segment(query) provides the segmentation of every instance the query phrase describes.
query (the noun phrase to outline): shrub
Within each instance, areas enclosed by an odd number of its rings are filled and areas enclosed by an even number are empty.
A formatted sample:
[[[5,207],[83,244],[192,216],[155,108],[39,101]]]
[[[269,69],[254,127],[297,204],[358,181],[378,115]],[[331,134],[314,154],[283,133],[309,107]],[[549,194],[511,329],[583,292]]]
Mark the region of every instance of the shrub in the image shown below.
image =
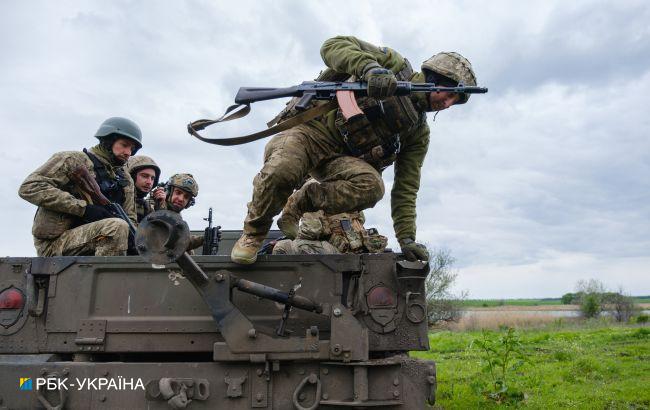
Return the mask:
[[[583,316],[587,318],[595,318],[599,316],[601,312],[601,307],[600,298],[598,294],[593,293],[589,293],[584,296],[581,301],[580,308]]]
[[[634,315],[640,311],[640,308],[634,303],[634,299],[631,297],[623,294],[623,290],[621,289],[617,292],[612,292],[608,293],[603,297],[606,304],[605,308],[617,322],[629,322]]]
[[[455,295],[450,291],[457,277],[456,273],[452,272],[452,266],[455,260],[451,255],[449,251],[442,250],[435,252],[429,252],[432,256],[430,262],[431,266],[431,270],[426,280],[426,296],[428,323],[433,326],[442,323],[457,322],[462,316],[462,302],[465,298],[465,294]]]

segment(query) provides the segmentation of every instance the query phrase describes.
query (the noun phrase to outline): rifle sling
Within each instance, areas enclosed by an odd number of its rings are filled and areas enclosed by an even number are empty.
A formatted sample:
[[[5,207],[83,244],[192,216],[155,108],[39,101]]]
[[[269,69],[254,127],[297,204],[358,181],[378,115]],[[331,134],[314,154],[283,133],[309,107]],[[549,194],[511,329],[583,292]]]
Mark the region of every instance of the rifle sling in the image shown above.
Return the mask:
[[[220,118],[213,120],[201,119],[188,124],[187,128],[189,133],[201,141],[222,146],[230,146],[244,144],[264,138],[307,122],[332,110],[338,107],[336,100],[330,100],[328,103],[316,106],[284,121],[269,128],[255,133],[243,136],[228,138],[208,138],[201,136],[198,132],[211,125],[218,123],[241,118],[247,115],[251,110],[249,104],[239,104],[231,105]]]

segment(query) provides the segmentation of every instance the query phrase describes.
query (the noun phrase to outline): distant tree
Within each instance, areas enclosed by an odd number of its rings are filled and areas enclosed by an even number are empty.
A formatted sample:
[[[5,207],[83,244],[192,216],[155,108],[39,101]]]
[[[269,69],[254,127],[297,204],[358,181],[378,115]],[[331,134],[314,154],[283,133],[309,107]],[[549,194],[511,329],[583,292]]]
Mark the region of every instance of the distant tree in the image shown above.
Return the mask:
[[[565,293],[561,298],[561,303],[564,305],[569,305],[573,303],[576,298],[576,294],[574,293]]]
[[[592,278],[588,280],[581,280],[577,282],[576,287],[578,293],[582,293],[587,294],[592,293],[597,294],[601,294],[605,293],[606,289],[603,283],[600,281]]]
[[[466,297],[466,293],[462,293],[458,295],[452,293],[451,289],[457,277],[456,273],[452,272],[452,267],[455,261],[448,250],[440,250],[435,252],[430,250],[431,257],[430,260],[430,272],[425,284],[426,288],[427,313],[429,324],[433,326],[442,322],[454,322],[459,320],[462,316],[462,302]]]
[[[602,310],[603,296],[605,292],[605,287],[602,282],[595,279],[590,279],[588,280],[580,280],[576,286],[577,292],[580,296],[579,298],[580,310],[584,318],[594,318],[599,316]]]
[[[604,295],[605,310],[610,313],[613,318],[619,322],[628,322],[634,315],[638,314],[641,310],[634,302],[634,299],[630,296],[625,294],[621,287],[618,292],[609,292]]]

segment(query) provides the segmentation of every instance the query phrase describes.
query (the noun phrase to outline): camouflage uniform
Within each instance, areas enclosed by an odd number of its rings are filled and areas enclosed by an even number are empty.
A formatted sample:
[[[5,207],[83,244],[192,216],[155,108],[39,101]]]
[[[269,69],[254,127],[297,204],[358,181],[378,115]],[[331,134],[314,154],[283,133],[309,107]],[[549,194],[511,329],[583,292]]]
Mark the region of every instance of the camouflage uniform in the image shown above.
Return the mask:
[[[176,212],[180,214],[182,210],[176,210],[171,204],[171,197],[174,186],[189,193],[193,196],[185,208],[186,209],[194,205],[196,195],[198,197],[199,187],[193,175],[185,173],[186,174],[174,174],[165,185],[166,193],[166,200],[162,201],[157,201],[152,198],[148,202],[157,210],[168,210]],[[191,235],[189,244],[187,250],[192,254],[193,254],[192,250],[202,246],[204,242],[204,236],[200,235]]]
[[[83,255],[124,255],[127,249],[128,227],[126,222],[118,218],[110,218],[78,226],[83,215],[87,202],[80,195],[68,177],[79,166],[86,167],[95,178],[94,164],[84,152],[69,151],[55,154],[44,164],[26,178],[19,189],[19,196],[38,207],[33,224],[32,232],[38,256]],[[134,224],[136,220],[134,201],[134,186],[130,175],[123,173],[128,184],[123,188],[125,198],[123,208]],[[115,173],[119,167],[112,166],[100,146],[89,149],[104,165],[108,173]]]
[[[429,132],[424,113],[426,104],[421,95],[414,94],[410,99],[416,112],[412,122],[400,130],[389,130],[393,134],[399,134],[399,152],[376,165],[352,155],[336,123],[340,114],[335,110],[321,118],[291,129],[276,136],[268,143],[265,152],[265,164],[253,182],[254,190],[244,228],[245,232],[256,234],[266,233],[270,227],[273,216],[278,214],[295,188],[299,186],[306,174],[310,174],[322,184],[310,186],[306,192],[303,211],[307,212],[322,209],[331,214],[360,210],[374,206],[384,196],[384,185],[379,171],[395,161],[395,179],[391,195],[392,214],[397,237],[415,237],[415,202],[420,180],[420,170],[428,148]],[[406,71],[407,61],[395,51],[388,48],[380,48],[352,37],[336,37],[325,42],[321,50],[323,60],[334,72],[360,77],[363,69],[369,62],[374,61],[396,73]],[[403,79],[422,83],[425,77],[420,73],[414,73]]]
[[[153,186],[156,187],[160,178],[161,170],[153,159],[144,155],[138,155],[130,158],[126,165],[125,169],[131,176],[135,184],[138,171],[149,168],[154,170],[155,178]],[[155,210],[155,202],[150,198],[146,198],[148,193],[140,191],[136,185],[135,188],[135,205],[137,217],[137,221],[141,222],[144,217]]]
[[[253,181],[253,196],[249,203],[242,236],[233,249],[231,260],[240,263],[253,263],[255,259],[253,249],[258,248],[277,214],[282,210],[293,190],[299,188],[308,174],[320,183],[306,185],[297,191],[292,206],[294,215],[321,210],[329,214],[363,210],[372,207],[383,197],[385,189],[380,172],[388,166],[394,163],[395,173],[391,196],[391,213],[397,240],[416,240],[416,199],[420,184],[421,170],[429,143],[429,128],[426,122],[426,111],[431,109],[427,94],[415,93],[409,96],[392,96],[381,101],[368,97],[358,98],[357,103],[365,114],[346,120],[338,108],[321,117],[278,134],[265,146],[264,165]],[[350,80],[362,78],[368,67],[382,67],[391,71],[397,79],[417,83],[425,82],[424,72],[414,72],[407,60],[394,50],[386,47],[381,48],[352,37],[336,37],[324,42],[320,53],[328,68],[317,80],[334,81]],[[470,84],[475,86],[475,79],[471,66],[463,57],[454,53],[446,53],[464,66],[451,67],[450,72],[460,68]],[[269,125],[285,120],[295,114],[296,98]],[[437,55],[423,63],[424,70],[431,68],[426,64],[433,60],[438,65]],[[465,95],[457,103],[463,103],[468,99]]]
[[[327,254],[350,253],[379,253],[385,250],[387,243],[387,238],[377,233],[375,229],[365,229],[363,225],[365,219],[362,212],[345,213],[334,215],[328,215],[319,210],[318,212],[306,213],[301,218],[299,231],[295,240],[286,239],[277,242],[273,249],[273,254]]]

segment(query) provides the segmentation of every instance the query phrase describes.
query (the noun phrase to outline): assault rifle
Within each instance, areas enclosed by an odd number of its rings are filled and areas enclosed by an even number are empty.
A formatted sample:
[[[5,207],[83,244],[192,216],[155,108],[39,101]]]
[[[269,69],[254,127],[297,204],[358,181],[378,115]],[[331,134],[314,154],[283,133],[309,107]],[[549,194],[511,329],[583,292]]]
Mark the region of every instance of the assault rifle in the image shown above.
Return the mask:
[[[111,201],[103,195],[99,186],[95,179],[90,174],[87,168],[83,166],[78,166],[69,176],[70,180],[73,182],[88,202],[105,207],[112,216],[122,219],[127,223],[129,227],[130,237],[135,237],[136,228],[120,204]]]
[[[213,144],[225,146],[238,145],[258,140],[275,134],[318,117],[339,107],[346,120],[364,113],[356,103],[356,97],[367,96],[367,83],[361,82],[342,82],[306,81],[298,85],[284,88],[241,87],[235,98],[236,104],[230,106],[220,118],[212,120],[208,119],[197,120],[187,125],[188,132],[199,140]],[[277,119],[267,124],[270,128],[248,135],[230,138],[208,138],[201,136],[198,132],[211,125],[244,117],[251,111],[250,104],[256,102],[287,97],[300,97],[294,107],[301,113],[276,125]],[[483,87],[459,85],[454,87],[447,87],[439,86],[433,83],[415,83],[404,81],[398,81],[394,96],[404,96],[413,93],[447,92],[454,93],[477,94],[487,93],[488,89]],[[324,104],[312,106],[312,100],[329,100]]]
[[[219,247],[219,243],[221,239],[221,235],[220,226],[213,227],[212,220],[212,209],[210,206],[208,214],[208,217],[202,219],[208,222],[208,227],[205,228],[204,234],[204,238],[202,254],[205,255],[217,255]]]
[[[235,98],[235,103],[248,105],[254,102],[287,97],[301,97],[295,107],[299,110],[305,110],[309,107],[312,100],[330,100],[335,98],[338,92],[353,92],[356,97],[367,95],[367,83],[361,82],[336,82],[306,81],[298,85],[290,87],[282,88],[241,87]],[[447,87],[439,86],[433,83],[414,83],[406,81],[398,81],[394,96],[404,96],[413,93],[445,92],[470,94],[487,93],[488,89],[483,87],[459,85],[455,87]]]

